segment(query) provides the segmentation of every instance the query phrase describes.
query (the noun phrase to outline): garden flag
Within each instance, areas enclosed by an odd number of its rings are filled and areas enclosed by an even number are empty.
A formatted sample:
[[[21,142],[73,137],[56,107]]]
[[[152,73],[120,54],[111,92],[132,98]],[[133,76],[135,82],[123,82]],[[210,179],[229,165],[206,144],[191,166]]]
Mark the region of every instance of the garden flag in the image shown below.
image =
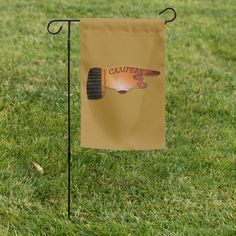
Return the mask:
[[[156,19],[82,19],[80,27],[81,48],[80,73],[81,113],[81,147],[121,150],[138,150],[159,149],[165,147],[165,101],[164,97],[165,57],[164,51],[165,47],[165,21]]]

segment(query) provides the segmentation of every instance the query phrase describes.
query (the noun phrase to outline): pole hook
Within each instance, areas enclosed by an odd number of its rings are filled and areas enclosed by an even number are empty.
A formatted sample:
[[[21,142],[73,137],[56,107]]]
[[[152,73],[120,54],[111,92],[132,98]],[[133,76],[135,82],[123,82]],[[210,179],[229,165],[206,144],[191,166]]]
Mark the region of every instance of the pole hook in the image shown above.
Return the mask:
[[[71,21],[72,22],[80,22],[80,19],[60,19],[56,20],[53,20],[49,22],[47,26],[47,30],[50,34],[55,35],[60,33],[62,29],[63,26],[59,26],[61,27],[56,31],[54,32],[50,30],[50,27],[52,23],[56,22],[65,23],[63,22],[68,22],[69,25]]]
[[[61,22],[61,20],[53,20],[49,22],[47,26],[47,30],[49,33],[54,35],[59,34],[62,29],[62,26],[60,26],[60,27],[56,32],[52,32],[50,29],[51,24],[55,22]]]
[[[169,7],[167,8],[166,8],[159,13],[160,16],[162,14],[166,11],[171,10],[173,13],[174,14],[172,18],[170,19],[166,19],[165,22],[166,24],[175,20],[177,16],[177,14],[175,10],[173,8]]]

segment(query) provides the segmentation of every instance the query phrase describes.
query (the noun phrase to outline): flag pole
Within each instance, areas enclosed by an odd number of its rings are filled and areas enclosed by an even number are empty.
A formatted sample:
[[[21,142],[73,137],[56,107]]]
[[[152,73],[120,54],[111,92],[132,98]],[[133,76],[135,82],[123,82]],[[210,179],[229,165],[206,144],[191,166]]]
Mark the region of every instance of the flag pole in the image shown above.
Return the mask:
[[[62,26],[56,31],[52,31],[51,32],[50,27],[52,23],[67,23],[68,27],[67,42],[67,76],[68,86],[67,90],[68,94],[67,104],[68,112],[67,116],[68,120],[67,119],[68,128],[67,157],[68,163],[67,161],[68,169],[68,193],[67,197],[68,205],[67,209],[68,217],[69,221],[71,218],[71,144],[70,117],[70,45],[71,22],[80,22],[80,19],[57,19],[49,22],[47,26],[47,30],[50,34],[55,35],[59,34],[62,30]],[[173,13],[173,17],[170,19],[165,21],[166,24],[175,20],[176,16],[176,11],[172,8],[169,7],[160,12],[159,15],[170,9]]]
[[[67,169],[68,175],[68,183],[67,188],[68,186],[67,205],[67,213],[69,221],[71,218],[71,132],[70,128],[71,128],[70,120],[71,122],[70,113],[71,115],[70,110],[70,38],[71,26],[71,22],[80,22],[80,19],[66,19],[62,20],[53,20],[48,23],[47,27],[47,31],[51,34],[55,35],[59,34],[62,28],[62,26],[60,26],[59,30],[55,32],[52,32],[50,29],[50,25],[54,22],[58,22],[62,23],[63,22],[67,22],[68,27],[67,42],[67,78],[68,84],[67,82],[68,87],[67,88],[67,107],[68,111],[67,116],[68,134],[67,138],[67,163],[68,171]]]

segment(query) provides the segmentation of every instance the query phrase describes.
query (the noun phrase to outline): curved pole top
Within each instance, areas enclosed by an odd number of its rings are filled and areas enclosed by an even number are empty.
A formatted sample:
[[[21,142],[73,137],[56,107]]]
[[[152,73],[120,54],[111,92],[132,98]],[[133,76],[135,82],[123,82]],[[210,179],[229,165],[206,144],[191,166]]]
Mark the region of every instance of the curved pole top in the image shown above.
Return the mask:
[[[173,13],[173,17],[170,19],[165,20],[165,22],[166,24],[175,20],[177,16],[177,14],[175,10],[176,9],[174,9],[170,7],[166,8],[159,13],[159,15],[160,15],[169,10],[171,10]]]
[[[60,26],[60,27],[57,31],[53,32],[50,30],[50,27],[52,23],[57,22],[69,22],[67,23],[74,22],[80,22],[80,19],[55,19],[57,20],[53,20],[49,22],[47,26],[47,30],[49,33],[54,35],[59,34],[62,29],[62,26]]]

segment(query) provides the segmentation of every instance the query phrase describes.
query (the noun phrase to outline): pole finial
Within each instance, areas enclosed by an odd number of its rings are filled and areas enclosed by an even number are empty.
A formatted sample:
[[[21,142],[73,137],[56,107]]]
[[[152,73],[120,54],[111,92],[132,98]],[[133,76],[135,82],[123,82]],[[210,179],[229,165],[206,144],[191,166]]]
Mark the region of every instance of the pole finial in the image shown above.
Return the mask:
[[[169,7],[167,8],[166,8],[159,13],[160,16],[162,14],[166,11],[171,10],[173,13],[174,14],[172,18],[170,19],[166,19],[165,22],[166,24],[175,20],[177,16],[177,14],[175,10],[176,9],[174,9],[170,7]]]

